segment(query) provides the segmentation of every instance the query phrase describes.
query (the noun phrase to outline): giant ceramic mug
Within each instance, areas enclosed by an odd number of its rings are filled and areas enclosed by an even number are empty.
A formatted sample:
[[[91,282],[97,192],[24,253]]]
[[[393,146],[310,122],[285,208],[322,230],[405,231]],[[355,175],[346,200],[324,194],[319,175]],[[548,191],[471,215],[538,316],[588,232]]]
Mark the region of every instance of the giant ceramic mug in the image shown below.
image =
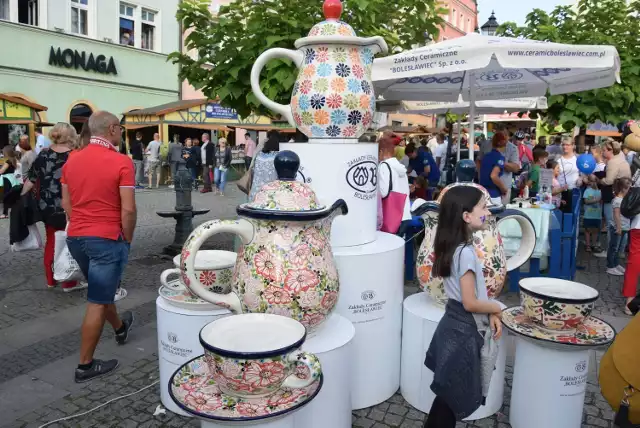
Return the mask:
[[[315,355],[298,350],[306,339],[306,329],[302,324],[290,318],[268,314],[244,314],[218,319],[208,324],[200,331],[200,342],[205,350],[205,358],[215,383],[223,393],[243,398],[267,397],[282,388],[305,388],[322,376],[321,364]]]
[[[388,48],[383,38],[378,36],[367,38],[356,37],[356,33],[351,26],[339,20],[342,9],[340,0],[326,0],[324,6],[326,20],[314,26],[307,37],[298,39],[294,44],[298,51],[280,48],[270,49],[259,56],[251,71],[251,84],[253,92],[260,102],[273,111],[281,115],[308,137],[312,139],[357,139],[369,128],[373,121],[376,100],[371,79],[371,73],[374,56],[378,53],[386,53]],[[284,58],[292,61],[300,71],[293,88],[291,104],[285,105],[274,102],[263,93],[260,83],[260,74],[264,66],[271,60]]]

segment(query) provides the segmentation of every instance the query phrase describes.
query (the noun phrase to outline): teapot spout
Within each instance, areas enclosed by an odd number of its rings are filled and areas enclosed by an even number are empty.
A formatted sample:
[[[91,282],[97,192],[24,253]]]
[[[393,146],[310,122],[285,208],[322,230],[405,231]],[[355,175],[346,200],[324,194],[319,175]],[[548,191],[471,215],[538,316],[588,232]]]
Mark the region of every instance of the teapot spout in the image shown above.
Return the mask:
[[[332,221],[336,216],[340,215],[344,215],[348,214],[348,207],[346,202],[342,199],[338,199],[329,209],[330,214],[329,215],[329,220]]]

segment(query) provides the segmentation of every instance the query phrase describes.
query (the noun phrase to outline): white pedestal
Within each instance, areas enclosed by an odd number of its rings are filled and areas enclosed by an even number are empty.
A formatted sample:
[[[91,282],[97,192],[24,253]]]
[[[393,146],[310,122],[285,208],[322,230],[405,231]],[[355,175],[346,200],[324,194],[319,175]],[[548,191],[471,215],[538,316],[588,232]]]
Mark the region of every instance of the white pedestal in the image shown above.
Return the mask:
[[[409,297],[404,301],[401,370],[401,393],[405,400],[414,407],[425,413],[429,412],[435,396],[430,387],[433,380],[433,372],[424,366],[425,356],[439,322],[444,315],[444,308],[434,304],[424,292],[419,292]],[[503,329],[503,334],[499,342],[499,353],[485,405],[479,408],[465,420],[476,420],[486,418],[498,412],[503,403],[504,384],[507,350],[506,329]]]
[[[344,199],[348,206],[348,215],[337,217],[332,224],[331,243],[333,247],[354,246],[370,243],[376,239],[377,209],[377,179],[378,145],[371,143],[355,143],[355,139],[343,144],[311,143],[281,143],[280,150],[292,150],[300,157],[301,163],[297,179],[306,181],[316,193],[321,202],[326,205],[331,205],[338,199]]]
[[[199,342],[199,333],[202,327],[212,321],[223,316],[227,316],[232,313],[225,309],[219,309],[207,311],[195,311],[175,307],[165,301],[161,296],[156,299],[157,317],[158,348],[160,377],[161,401],[165,408],[177,414],[185,416],[192,416],[179,408],[169,396],[168,385],[170,378],[179,367],[188,361],[204,353],[203,349]]]
[[[320,360],[324,377],[324,382],[320,393],[306,406],[295,413],[295,426],[302,428],[351,428],[352,422],[351,388],[350,375],[353,365],[353,347],[352,343],[355,333],[355,328],[351,322],[335,312],[316,336],[307,339],[301,348],[316,355]]]
[[[294,421],[295,412],[291,414],[274,420],[272,419],[266,419],[262,421],[258,421],[249,423],[245,422],[227,423],[221,423],[204,420],[201,420],[201,428],[238,428],[248,426],[263,428],[298,428]],[[301,425],[300,428],[304,428]]]
[[[403,297],[404,289],[404,240],[394,235],[377,232],[375,241],[369,244],[353,247],[334,248],[333,252],[340,279],[340,294],[337,306],[337,312],[351,321],[355,327],[356,333],[353,343],[353,359],[355,363],[351,375],[352,409],[367,408],[387,400],[397,391],[400,381],[400,359]]]
[[[516,336],[516,350],[510,411],[510,423],[513,428],[580,428],[582,419],[585,394],[589,370],[590,350],[567,346],[552,348],[521,336]]]

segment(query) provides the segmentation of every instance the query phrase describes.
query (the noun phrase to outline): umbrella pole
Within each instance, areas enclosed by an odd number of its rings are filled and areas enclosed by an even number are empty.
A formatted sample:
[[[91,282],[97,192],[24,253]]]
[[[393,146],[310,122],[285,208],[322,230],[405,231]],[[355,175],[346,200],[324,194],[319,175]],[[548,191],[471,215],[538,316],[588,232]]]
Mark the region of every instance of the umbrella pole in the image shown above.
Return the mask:
[[[470,126],[468,143],[469,147],[469,159],[474,160],[475,134],[475,121],[476,101],[475,74],[473,71],[469,73],[470,97],[469,95],[470,105],[469,122]]]
[[[457,162],[459,162],[461,156],[460,152],[461,148],[461,136],[462,138],[461,131],[462,115],[459,115],[457,125],[458,129],[457,146]]]

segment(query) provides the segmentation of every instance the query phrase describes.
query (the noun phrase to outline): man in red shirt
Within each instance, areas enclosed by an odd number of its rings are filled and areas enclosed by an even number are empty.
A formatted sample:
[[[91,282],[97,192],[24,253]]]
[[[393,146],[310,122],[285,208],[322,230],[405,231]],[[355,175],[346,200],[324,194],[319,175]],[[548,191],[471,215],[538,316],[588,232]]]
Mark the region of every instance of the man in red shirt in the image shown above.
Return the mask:
[[[68,248],[88,281],[88,304],[81,331],[80,363],[75,372],[75,382],[85,382],[113,371],[119,365],[116,359],[106,361],[94,359],[93,356],[106,320],[111,324],[116,333],[115,337],[117,344],[125,344],[134,319],[132,312],[125,312],[119,317],[114,302],[115,294],[128,259],[129,251],[136,223],[135,182],[133,162],[127,156],[120,154],[116,148],[121,139],[121,126],[117,117],[107,112],[96,112],[89,119],[88,125],[92,136],[87,147],[72,154],[62,170],[62,205],[69,219],[67,234]]]

